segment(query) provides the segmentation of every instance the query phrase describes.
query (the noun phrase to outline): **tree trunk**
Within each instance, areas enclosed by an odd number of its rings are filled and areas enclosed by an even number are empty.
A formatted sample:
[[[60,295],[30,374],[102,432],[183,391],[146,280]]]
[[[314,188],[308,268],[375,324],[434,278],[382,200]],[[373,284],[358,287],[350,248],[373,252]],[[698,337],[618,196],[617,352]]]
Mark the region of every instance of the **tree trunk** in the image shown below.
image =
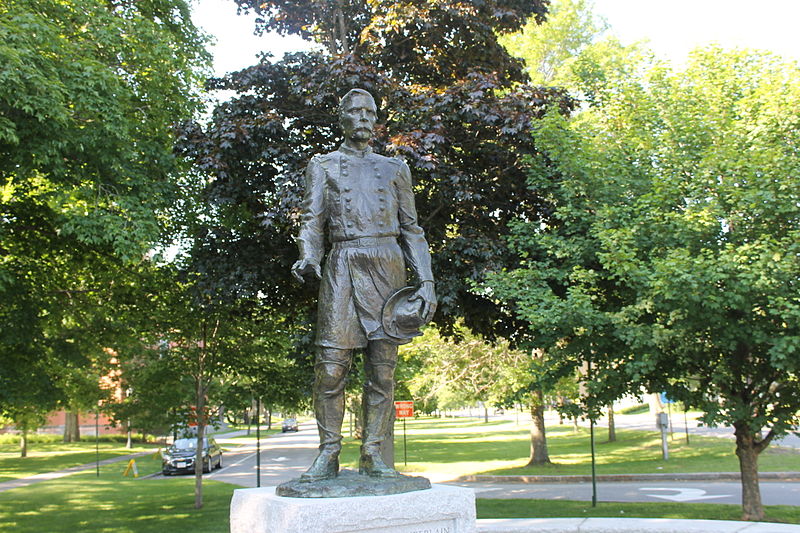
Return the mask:
[[[530,457],[527,466],[546,464],[551,463],[547,448],[544,417],[544,410],[543,395],[541,390],[536,390],[532,393],[531,406],[530,404],[532,421],[530,439],[531,437]]]
[[[488,423],[489,422],[489,418],[488,407],[484,402],[484,423]]]
[[[664,412],[663,405],[660,400],[660,395],[656,393],[652,393],[647,396],[651,415],[656,415],[660,413]]]
[[[267,408],[266,411],[266,416],[267,430],[271,429],[272,423],[272,412],[271,408]]]
[[[761,499],[758,475],[758,456],[760,452],[754,433],[746,423],[734,423],[736,442],[736,454],[739,460],[741,477],[743,521],[760,521],[764,519],[764,511]]]
[[[197,432],[195,463],[195,508],[200,509],[203,505],[202,485],[203,463],[203,442],[205,431],[205,422],[204,418],[205,402],[205,393],[203,385],[202,374],[197,377],[197,395],[196,410]]]
[[[615,425],[614,410],[613,403],[608,405],[608,442],[616,442],[616,432]]]
[[[358,440],[363,439],[363,415],[359,400],[357,396],[354,396],[350,401],[350,410],[354,417],[354,425],[353,438],[358,439]]]
[[[79,417],[79,412],[70,410],[65,413],[65,421],[63,438],[63,442],[66,443],[78,442],[80,440]]]
[[[28,441],[27,436],[28,432],[27,428],[22,428],[20,436],[20,457],[24,458],[27,457]]]

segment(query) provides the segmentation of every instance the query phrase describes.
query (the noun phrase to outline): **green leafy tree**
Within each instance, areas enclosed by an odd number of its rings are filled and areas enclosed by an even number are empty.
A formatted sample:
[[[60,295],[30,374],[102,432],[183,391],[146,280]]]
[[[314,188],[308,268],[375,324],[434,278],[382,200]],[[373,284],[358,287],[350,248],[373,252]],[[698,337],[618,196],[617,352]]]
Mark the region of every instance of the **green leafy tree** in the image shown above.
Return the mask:
[[[703,422],[733,426],[741,472],[744,520],[761,520],[764,515],[758,484],[758,456],[776,438],[797,427],[800,408],[798,253],[800,210],[800,157],[800,68],[766,53],[709,49],[695,51],[682,72],[657,63],[639,77],[619,78],[595,92],[596,106],[570,122],[552,112],[536,134],[557,174],[549,177],[541,161],[532,162],[531,185],[544,188],[558,207],[552,225],[542,226],[519,221],[513,244],[530,255],[527,267],[497,274],[492,283],[495,293],[527,320],[540,345],[547,348],[551,379],[591,364],[587,408],[596,410],[623,392],[665,391],[672,397],[704,411]]]
[[[457,337],[450,339],[444,337],[435,326],[427,328],[422,336],[401,348],[402,358],[418,369],[405,384],[415,400],[425,403],[435,396],[437,405],[443,408],[459,408],[482,402],[488,412],[488,406],[500,403],[503,391],[502,372],[508,367],[515,367],[524,356],[510,349],[507,341],[491,344],[468,330],[459,322],[456,331]]]
[[[205,290],[230,295],[264,295],[266,304],[306,331],[312,322],[316,287],[294,283],[288,272],[297,255],[295,240],[302,192],[302,171],[313,154],[334,150],[340,140],[336,111],[339,98],[353,86],[370,90],[378,101],[383,125],[378,128],[374,146],[378,152],[405,157],[412,169],[418,212],[432,250],[439,300],[438,322],[448,329],[460,315],[471,329],[486,335],[510,335],[524,326],[488,298],[470,291],[465,279],[481,279],[485,271],[516,261],[502,243],[508,221],[523,213],[541,212],[539,197],[526,186],[521,155],[537,151],[529,128],[546,101],[562,99],[559,91],[532,89],[519,61],[509,56],[497,41],[497,34],[518,30],[530,16],[542,19],[545,3],[496,1],[480,3],[446,2],[423,4],[388,2],[346,3],[331,1],[307,3],[241,1],[237,4],[259,14],[259,29],[299,35],[320,44],[319,51],[291,54],[274,63],[269,60],[210,82],[210,88],[233,90],[238,95],[216,107],[209,125],[188,124],[183,128],[184,152],[195,161],[197,171],[208,178],[206,201],[216,210],[192,252],[195,266],[207,274]]]
[[[166,208],[176,200],[177,159],[173,156],[172,122],[192,117],[199,108],[198,93],[208,59],[203,47],[205,40],[191,23],[187,4],[182,0],[126,2],[104,2],[97,0],[16,0],[0,3],[0,264],[0,350],[5,361],[0,370],[0,412],[50,408],[69,402],[70,385],[58,369],[77,369],[101,362],[103,345],[114,346],[109,337],[116,315],[108,313],[131,295],[130,286],[135,284],[126,269],[134,270],[164,229]]]
[[[427,327],[423,335],[401,349],[402,364],[398,384],[401,389],[407,389],[414,401],[426,411],[431,412],[433,406],[443,409],[461,408],[480,402],[484,405],[484,415],[487,421],[489,405],[502,406],[523,402],[530,407],[532,419],[530,464],[544,464],[550,462],[544,424],[544,397],[541,388],[530,377],[536,373],[541,357],[537,351],[529,355],[518,349],[513,349],[507,341],[498,340],[491,343],[469,331],[460,322],[456,324],[456,337],[446,338],[434,327]]]
[[[530,20],[519,32],[502,36],[500,41],[512,55],[523,59],[533,83],[543,85],[552,85],[558,78],[564,64],[576,57],[604,34],[608,28],[607,22],[593,13],[591,0],[554,0],[549,4],[547,21],[539,25]]]

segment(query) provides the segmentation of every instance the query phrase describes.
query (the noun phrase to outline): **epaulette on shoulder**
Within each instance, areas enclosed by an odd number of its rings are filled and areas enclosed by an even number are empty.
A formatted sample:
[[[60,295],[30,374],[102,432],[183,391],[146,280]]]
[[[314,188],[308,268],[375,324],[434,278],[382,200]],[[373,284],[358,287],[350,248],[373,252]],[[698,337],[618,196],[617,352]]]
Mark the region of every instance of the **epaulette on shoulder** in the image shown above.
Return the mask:
[[[336,156],[338,152],[334,151],[329,153],[323,154],[316,154],[313,159],[317,159],[316,160],[321,163],[326,162],[336,157]]]

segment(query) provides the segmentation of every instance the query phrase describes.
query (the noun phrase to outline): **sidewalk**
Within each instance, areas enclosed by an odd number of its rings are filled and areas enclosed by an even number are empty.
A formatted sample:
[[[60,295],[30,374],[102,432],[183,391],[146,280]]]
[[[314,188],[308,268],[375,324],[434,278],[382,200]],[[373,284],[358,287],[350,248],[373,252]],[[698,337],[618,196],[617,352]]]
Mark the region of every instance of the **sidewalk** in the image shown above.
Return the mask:
[[[67,476],[72,474],[90,470],[94,470],[97,466],[98,462],[92,462],[57,471],[42,473],[22,478],[0,482],[0,492],[31,485],[39,482],[52,480]],[[152,455],[155,451],[145,451],[106,459],[99,461],[99,465],[106,465],[130,460],[141,456]],[[212,435],[216,440],[225,440],[246,435],[248,430],[238,430],[230,432]],[[253,429],[250,434],[255,438],[255,430]]]
[[[89,470],[93,470],[97,467],[98,462],[93,462],[68,468],[63,470],[37,474],[32,476],[1,482],[0,483],[0,492],[17,488],[31,485],[42,481],[46,481],[63,477],[76,473]],[[154,451],[147,451],[106,459],[99,461],[100,465],[106,465],[130,460],[141,456],[152,455]]]

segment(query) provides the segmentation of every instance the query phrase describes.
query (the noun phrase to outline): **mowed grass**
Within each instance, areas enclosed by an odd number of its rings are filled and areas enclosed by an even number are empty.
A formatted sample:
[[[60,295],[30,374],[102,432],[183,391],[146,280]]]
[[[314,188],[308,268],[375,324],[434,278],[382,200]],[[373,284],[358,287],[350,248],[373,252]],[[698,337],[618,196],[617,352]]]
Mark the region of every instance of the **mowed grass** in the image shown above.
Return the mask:
[[[70,531],[106,533],[161,533],[165,531],[191,531],[197,533],[217,533],[227,531],[229,526],[229,505],[236,486],[209,480],[203,482],[204,506],[199,510],[194,509],[194,476],[145,479],[123,478],[118,464],[101,466],[101,475],[98,479],[92,471],[0,493],[0,532],[31,533]],[[477,518],[616,517],[635,517],[737,520],[742,512],[737,505],[670,503],[613,503],[601,502],[594,508],[587,502],[518,499],[506,500],[477,499]],[[768,521],[800,523],[800,507],[766,506]],[[159,464],[155,460],[149,467],[143,459],[139,470],[150,470]]]
[[[29,445],[28,456],[24,458],[20,457],[18,444],[10,443],[0,444],[0,482],[68,468],[95,462],[96,458],[95,442],[63,443],[59,442],[35,443]],[[160,446],[155,444],[138,444],[131,449],[125,448],[125,444],[110,442],[99,442],[99,459],[103,460],[139,452],[148,451],[156,452]]]
[[[204,481],[204,508],[194,510],[194,476],[183,476],[166,478],[138,479],[122,477],[126,462],[101,466],[101,475],[97,479],[94,470],[0,493],[0,532],[31,533],[66,531],[132,533],[153,533],[174,530],[189,530],[199,533],[227,531],[230,500],[236,486],[208,480]],[[527,459],[527,428],[510,422],[493,421],[487,424],[474,419],[420,419],[409,422],[409,472],[412,468],[461,475],[464,469],[472,469],[475,473],[492,472],[496,464],[523,464]],[[635,517],[738,520],[742,509],[736,505],[672,503],[615,503],[601,502],[594,508],[587,502],[548,500],[498,500],[478,499],[477,504],[478,518],[591,517]],[[550,431],[551,453],[555,461],[564,460],[564,468],[574,468],[580,473],[588,473],[588,437],[584,434],[573,434],[570,427]],[[635,432],[623,432],[619,443],[605,446],[624,446],[626,451],[608,455],[610,462],[602,468],[623,468],[624,459],[635,460],[641,451],[633,447],[638,442]],[[766,506],[769,521],[800,523],[800,507]],[[158,471],[160,460],[151,454],[137,459],[140,475]],[[358,451],[358,445],[348,438],[345,457],[354,466]],[[396,426],[398,467],[402,468],[402,423]],[[776,458],[798,470],[796,454],[777,454]],[[701,444],[707,439],[692,439],[692,447],[714,451],[716,439],[711,439],[712,447]],[[577,448],[567,454],[574,463],[568,463],[556,450],[569,450],[570,443]],[[705,466],[710,463],[688,457],[686,464]],[[724,446],[724,453],[732,453],[732,443],[719,438]],[[585,457],[581,458],[580,446],[586,447]],[[518,457],[503,458],[514,450]],[[655,463],[661,465],[660,449]]]
[[[217,533],[227,531],[230,500],[235,486],[208,480],[203,482],[204,506],[199,510],[194,509],[194,476],[145,479],[124,478],[121,474],[124,467],[116,464],[102,466],[100,479],[91,471],[0,493],[0,531],[20,533],[68,532],[160,533],[167,531],[190,531],[194,533]],[[151,470],[146,461],[141,461],[140,472]],[[154,461],[157,470],[161,463]]]
[[[529,428],[511,421],[494,419],[487,422],[470,418],[421,418],[407,420],[408,466],[404,464],[402,422],[395,424],[395,465],[402,471],[457,477],[472,474],[509,475],[590,475],[591,455],[589,429],[581,428],[576,432],[572,426],[551,426],[547,428],[548,449],[553,464],[527,467],[529,452]],[[617,441],[613,443],[604,442],[606,432],[599,429],[596,433],[596,458],[598,474],[724,472],[739,472],[734,441],[722,438],[691,436],[688,446],[682,436],[669,442],[670,460],[662,460],[660,434],[655,431],[617,430]],[[800,471],[800,450],[771,447],[762,454],[759,461],[760,471]],[[347,468],[357,467],[359,442],[346,438],[342,461]]]
[[[555,518],[572,517],[587,518],[598,517],[621,518],[657,518],[711,520],[730,520],[737,521],[741,519],[742,510],[740,505],[714,504],[694,504],[667,502],[649,503],[633,503],[599,502],[595,508],[589,502],[549,500],[506,499],[477,499],[476,504],[478,518]],[[800,520],[800,507],[784,506],[765,506],[766,521],[799,524]]]

